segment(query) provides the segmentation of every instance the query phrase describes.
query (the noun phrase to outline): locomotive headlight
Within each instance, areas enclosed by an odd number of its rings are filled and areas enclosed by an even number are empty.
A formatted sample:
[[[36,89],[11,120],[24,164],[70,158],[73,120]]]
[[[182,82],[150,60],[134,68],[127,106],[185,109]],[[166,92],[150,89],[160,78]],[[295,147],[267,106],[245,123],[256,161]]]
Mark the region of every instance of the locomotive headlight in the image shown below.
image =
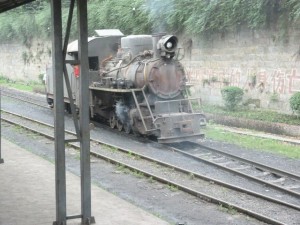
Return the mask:
[[[157,48],[158,49],[162,51],[169,52],[175,52],[177,47],[178,40],[176,36],[172,35],[168,35],[164,36],[158,41]]]
[[[169,49],[171,49],[173,46],[172,42],[167,42],[166,44],[166,48]]]
[[[178,40],[176,36],[172,35],[165,35],[159,40],[157,44],[157,48],[160,52],[160,56],[164,58],[170,59],[174,57],[177,47]]]

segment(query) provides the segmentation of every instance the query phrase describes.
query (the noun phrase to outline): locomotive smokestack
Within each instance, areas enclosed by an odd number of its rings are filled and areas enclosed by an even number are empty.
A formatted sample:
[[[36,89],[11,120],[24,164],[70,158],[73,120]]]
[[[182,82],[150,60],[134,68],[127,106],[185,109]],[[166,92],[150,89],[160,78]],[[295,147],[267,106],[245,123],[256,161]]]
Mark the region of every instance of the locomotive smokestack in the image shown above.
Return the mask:
[[[156,58],[160,58],[160,53],[158,48],[157,45],[160,39],[165,35],[167,34],[165,33],[157,33],[152,35],[153,52],[153,57]]]

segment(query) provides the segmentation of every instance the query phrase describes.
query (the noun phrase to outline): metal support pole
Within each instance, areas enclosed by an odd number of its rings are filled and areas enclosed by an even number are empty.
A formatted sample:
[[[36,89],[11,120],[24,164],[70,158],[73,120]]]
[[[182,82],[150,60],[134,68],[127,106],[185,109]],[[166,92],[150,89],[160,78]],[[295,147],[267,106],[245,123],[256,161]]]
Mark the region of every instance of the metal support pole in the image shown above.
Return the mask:
[[[56,202],[56,221],[52,224],[59,225],[66,225],[66,179],[65,156],[65,139],[64,110],[64,104],[63,81],[63,65],[62,42],[62,24],[61,1],[51,0],[52,26],[52,58],[54,86],[54,118],[55,120],[54,125],[55,147],[55,180]]]
[[[0,164],[4,163],[4,161],[1,156],[1,152],[2,148],[1,146],[2,142],[1,138],[2,140],[2,134],[1,131],[2,127],[1,123],[2,125],[1,120],[1,98],[2,96],[1,91],[1,87],[0,90]]]
[[[80,144],[80,155],[81,177],[81,204],[82,220],[82,224],[86,225],[88,224],[95,223],[94,219],[91,215],[91,183],[90,160],[90,141],[89,118],[89,87],[88,48],[88,35],[87,26],[88,28],[87,19],[87,0],[77,0],[78,26],[79,37],[78,42],[78,54],[80,62],[80,93],[79,97],[80,113],[80,133],[81,137]]]
[[[80,140],[79,127],[78,119],[75,106],[71,88],[69,77],[65,61],[67,50],[68,43],[70,34],[71,26],[73,14],[75,2],[75,0],[71,0],[70,5],[69,13],[67,23],[66,31],[63,48],[63,61],[64,59],[63,68],[65,81],[68,94],[70,103],[71,111],[73,119],[75,129],[78,141]]]

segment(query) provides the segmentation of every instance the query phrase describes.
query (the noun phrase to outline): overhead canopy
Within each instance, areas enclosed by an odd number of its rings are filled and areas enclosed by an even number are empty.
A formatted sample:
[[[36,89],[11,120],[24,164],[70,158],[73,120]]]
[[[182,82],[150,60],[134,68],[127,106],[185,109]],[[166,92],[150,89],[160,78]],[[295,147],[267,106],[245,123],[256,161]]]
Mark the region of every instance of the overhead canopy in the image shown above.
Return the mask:
[[[30,2],[35,1],[33,0],[0,0],[0,13],[4,12],[17,7]]]

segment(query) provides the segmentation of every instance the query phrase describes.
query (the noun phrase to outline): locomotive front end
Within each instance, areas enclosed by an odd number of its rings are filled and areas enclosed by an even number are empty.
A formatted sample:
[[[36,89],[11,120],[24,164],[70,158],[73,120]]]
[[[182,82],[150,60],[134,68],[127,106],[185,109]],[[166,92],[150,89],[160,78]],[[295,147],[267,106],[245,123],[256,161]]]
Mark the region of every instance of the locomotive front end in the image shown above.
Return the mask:
[[[192,103],[200,104],[199,99],[179,99],[181,100],[161,101],[156,102],[155,107],[157,117],[154,123],[156,127],[160,130],[160,135],[158,138],[158,143],[170,143],[186,141],[194,140],[205,137],[203,131],[202,133],[202,129],[206,124],[206,119],[202,113],[194,113],[192,107]]]
[[[172,143],[198,139],[204,137],[204,132],[203,134],[202,129],[206,124],[205,116],[201,113],[195,113],[193,108],[200,108],[200,99],[188,99],[187,96],[186,75],[183,65],[178,60],[174,58],[176,55],[178,41],[176,36],[171,35],[167,35],[158,39],[154,36],[153,46],[154,56],[160,58],[160,59],[151,66],[148,75],[148,85],[149,91],[153,93],[156,97],[154,104],[155,119],[153,122],[155,128],[159,130],[158,142],[163,143]]]

